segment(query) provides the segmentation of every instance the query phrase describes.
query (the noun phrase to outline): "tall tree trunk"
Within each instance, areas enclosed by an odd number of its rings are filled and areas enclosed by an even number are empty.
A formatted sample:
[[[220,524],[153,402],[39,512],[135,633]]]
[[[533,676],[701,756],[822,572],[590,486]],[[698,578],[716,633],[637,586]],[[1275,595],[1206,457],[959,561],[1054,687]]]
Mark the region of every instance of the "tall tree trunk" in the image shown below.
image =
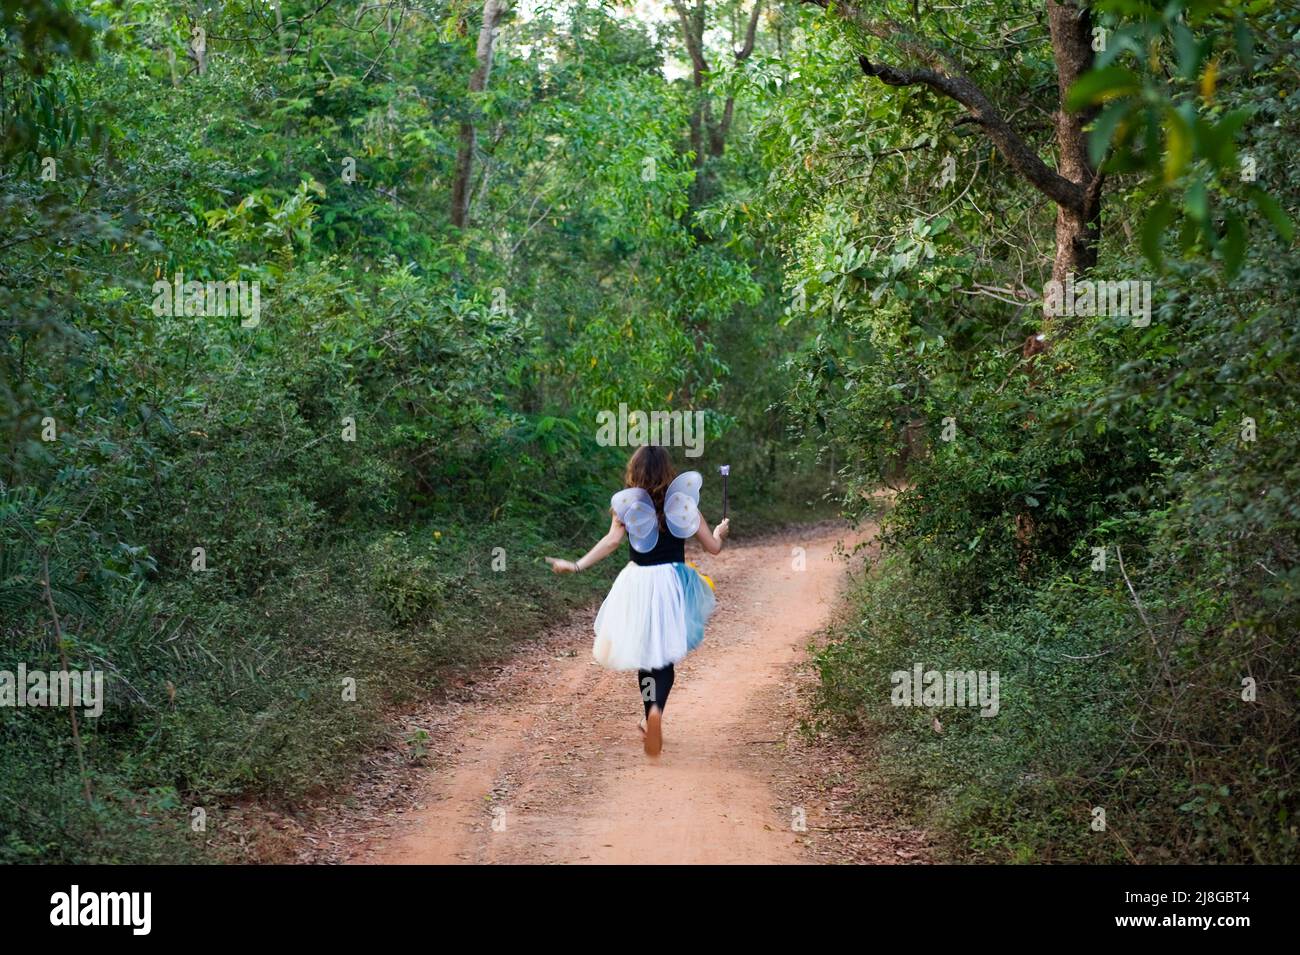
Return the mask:
[[[451,213],[452,223],[459,228],[464,228],[468,222],[474,154],[476,146],[476,128],[471,115],[461,123],[458,151],[452,188]],[[476,46],[476,66],[470,78],[468,87],[471,110],[475,105],[476,94],[483,92],[486,87],[490,72],[497,27],[506,7],[506,0],[484,0],[482,22]]]
[[[274,7],[276,26],[277,43],[279,47],[279,55],[282,62],[287,61],[287,53],[285,43],[283,28],[283,18],[280,4],[280,0],[274,0]]]
[[[690,120],[690,137],[695,175],[688,197],[687,219],[691,218],[694,210],[706,202],[712,193],[709,160],[723,156],[734,113],[734,96],[728,96],[725,100],[720,120],[715,120],[710,95],[707,88],[710,70],[704,51],[704,36],[706,29],[706,9],[704,0],[695,0],[694,7],[688,9],[683,0],[671,0],[681,27],[682,36],[692,65],[692,80],[695,98]],[[742,63],[752,55],[755,45],[758,22],[764,0],[754,0],[740,50],[732,49],[736,64]]]
[[[1064,108],[1066,94],[1075,81],[1092,66],[1094,55],[1092,48],[1092,16],[1087,6],[1047,0],[1048,23],[1058,75],[1059,107],[1054,117],[1059,173],[1081,188],[1080,201],[1074,206],[1058,205],[1056,225],[1056,245],[1052,276],[1055,282],[1064,282],[1069,273],[1084,273],[1095,266],[1100,235],[1100,180],[1089,158],[1085,128],[1095,117],[1094,109],[1071,113]]]
[[[189,42],[187,46],[187,54],[194,63],[196,75],[205,76],[207,68],[207,43],[206,28],[201,21],[204,6],[200,3],[195,3]]]

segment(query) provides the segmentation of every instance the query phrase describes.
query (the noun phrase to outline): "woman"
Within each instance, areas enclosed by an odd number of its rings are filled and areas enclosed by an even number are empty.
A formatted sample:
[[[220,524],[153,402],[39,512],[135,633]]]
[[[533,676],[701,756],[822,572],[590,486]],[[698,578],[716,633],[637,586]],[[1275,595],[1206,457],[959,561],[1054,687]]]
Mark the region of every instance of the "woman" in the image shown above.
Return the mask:
[[[624,489],[611,499],[612,522],[609,531],[587,554],[575,561],[546,558],[556,573],[581,572],[613,553],[627,536],[630,560],[617,577],[596,618],[593,655],[601,665],[618,670],[637,670],[644,708],[644,747],[647,755],[658,755],[662,745],[662,716],[674,678],[674,665],[701,642],[705,624],[714,607],[712,584],[684,560],[685,538],[694,537],[709,554],[718,554],[729,531],[729,518],[710,531],[697,506],[702,477],[693,471],[677,476],[665,449],[655,446],[642,446],[633,453],[624,472]]]

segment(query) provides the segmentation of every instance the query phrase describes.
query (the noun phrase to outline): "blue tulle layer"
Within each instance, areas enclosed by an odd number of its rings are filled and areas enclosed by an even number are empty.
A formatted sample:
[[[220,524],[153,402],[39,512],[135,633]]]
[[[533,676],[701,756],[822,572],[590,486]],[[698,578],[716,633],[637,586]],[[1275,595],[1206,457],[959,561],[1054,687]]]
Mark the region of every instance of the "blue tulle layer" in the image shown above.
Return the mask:
[[[688,650],[693,650],[702,642],[706,624],[715,607],[716,601],[713,590],[697,570],[683,563],[676,563],[672,565],[677,573],[682,587],[684,603]]]

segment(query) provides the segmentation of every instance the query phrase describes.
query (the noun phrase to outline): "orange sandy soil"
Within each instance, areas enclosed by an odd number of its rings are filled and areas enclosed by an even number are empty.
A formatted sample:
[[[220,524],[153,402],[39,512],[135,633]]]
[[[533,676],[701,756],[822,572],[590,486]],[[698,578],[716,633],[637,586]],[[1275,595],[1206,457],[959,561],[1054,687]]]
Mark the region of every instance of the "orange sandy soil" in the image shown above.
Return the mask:
[[[548,632],[500,665],[463,678],[442,699],[399,717],[389,746],[372,753],[350,789],[292,817],[272,812],[249,813],[249,856],[267,861],[315,863],[738,863],[761,864],[928,862],[933,852],[924,833],[905,826],[887,806],[862,806],[857,783],[866,770],[864,750],[801,728],[815,676],[806,665],[808,649],[832,619],[851,564],[844,552],[873,537],[873,526],[855,531],[825,523],[730,546],[719,556],[689,555],[717,585],[718,605],[701,647],[680,664],[665,714],[663,754],[647,758],[637,726],[642,710],[636,674],[605,671],[590,658],[594,607]],[[422,729],[430,736],[427,755],[412,763],[407,738]],[[806,551],[804,570],[794,570],[795,547]]]

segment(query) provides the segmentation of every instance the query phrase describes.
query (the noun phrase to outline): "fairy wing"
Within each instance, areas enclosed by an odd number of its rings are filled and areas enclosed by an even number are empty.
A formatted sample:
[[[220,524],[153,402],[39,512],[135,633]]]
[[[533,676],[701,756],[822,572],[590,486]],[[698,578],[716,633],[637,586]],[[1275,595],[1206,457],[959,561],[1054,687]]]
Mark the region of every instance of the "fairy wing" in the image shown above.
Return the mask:
[[[699,496],[702,485],[702,475],[696,471],[688,471],[681,474],[670,484],[665,493],[664,515],[669,528],[677,538],[687,539],[694,535],[698,529],[701,519],[698,507]]]
[[[641,488],[629,488],[616,493],[611,500],[611,507],[617,517],[627,530],[631,547],[639,553],[646,553],[653,549],[658,539],[659,524],[652,498],[647,491]]]

